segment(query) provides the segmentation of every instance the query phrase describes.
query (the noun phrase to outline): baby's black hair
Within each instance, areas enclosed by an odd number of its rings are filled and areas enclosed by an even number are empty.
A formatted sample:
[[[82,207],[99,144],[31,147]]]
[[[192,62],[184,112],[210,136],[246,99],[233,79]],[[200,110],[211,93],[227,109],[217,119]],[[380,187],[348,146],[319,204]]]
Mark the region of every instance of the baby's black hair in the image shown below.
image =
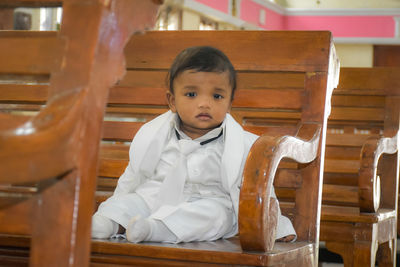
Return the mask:
[[[194,70],[200,72],[223,72],[228,71],[230,84],[232,87],[232,100],[236,89],[236,72],[232,64],[228,58],[223,52],[216,48],[209,46],[193,46],[185,49],[178,54],[175,59],[170,68],[167,79],[168,79],[169,89],[174,94],[173,87],[173,83],[175,78],[181,73],[186,70]]]

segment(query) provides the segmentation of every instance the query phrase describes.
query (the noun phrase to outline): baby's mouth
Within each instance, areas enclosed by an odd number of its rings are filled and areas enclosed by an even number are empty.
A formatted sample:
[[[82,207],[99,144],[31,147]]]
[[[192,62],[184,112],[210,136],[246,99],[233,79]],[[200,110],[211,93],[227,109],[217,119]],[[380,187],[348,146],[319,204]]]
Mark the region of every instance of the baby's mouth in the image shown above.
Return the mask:
[[[211,115],[210,115],[206,113],[201,113],[197,115],[196,118],[202,120],[208,120],[212,118]]]

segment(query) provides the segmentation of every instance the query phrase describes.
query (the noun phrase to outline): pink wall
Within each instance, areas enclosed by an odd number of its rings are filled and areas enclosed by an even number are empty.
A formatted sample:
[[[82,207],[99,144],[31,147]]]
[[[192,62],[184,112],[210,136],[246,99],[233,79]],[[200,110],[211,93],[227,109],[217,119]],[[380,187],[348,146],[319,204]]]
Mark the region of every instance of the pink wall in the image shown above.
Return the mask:
[[[368,37],[370,38],[395,37],[395,21],[393,16],[344,16],[296,16],[292,15],[288,16],[282,15],[271,10],[266,7],[251,0],[242,0],[240,8],[240,19],[251,23],[267,30],[330,30],[333,34],[334,37]],[[260,9],[264,9],[266,13],[266,24],[259,24]]]
[[[229,0],[196,0],[196,2],[198,2],[202,4],[206,5],[219,11],[229,14]]]
[[[246,0],[242,0],[240,8],[240,18],[245,21],[249,22],[260,27],[270,30],[283,30],[285,22],[285,17],[259,4],[252,1]],[[264,10],[266,14],[266,23],[262,25],[259,21],[260,9]]]
[[[372,38],[387,37],[395,37],[395,22],[392,16],[287,16],[286,21],[285,30],[330,30],[334,37],[368,37]]]

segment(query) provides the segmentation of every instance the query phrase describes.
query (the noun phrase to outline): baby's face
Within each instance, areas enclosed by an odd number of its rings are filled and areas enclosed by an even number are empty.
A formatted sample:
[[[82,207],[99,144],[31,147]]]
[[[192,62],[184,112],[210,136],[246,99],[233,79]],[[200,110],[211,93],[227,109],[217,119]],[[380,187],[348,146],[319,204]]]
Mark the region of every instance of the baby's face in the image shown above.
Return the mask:
[[[167,96],[170,107],[173,112],[177,112],[182,121],[181,129],[186,134],[192,138],[196,138],[201,136],[220,125],[224,119],[227,112],[229,112],[231,105],[231,100],[232,88],[229,82],[229,77],[228,72],[219,73],[217,72],[197,72],[193,70],[186,70],[176,77],[173,84],[174,90],[174,94],[168,91]]]

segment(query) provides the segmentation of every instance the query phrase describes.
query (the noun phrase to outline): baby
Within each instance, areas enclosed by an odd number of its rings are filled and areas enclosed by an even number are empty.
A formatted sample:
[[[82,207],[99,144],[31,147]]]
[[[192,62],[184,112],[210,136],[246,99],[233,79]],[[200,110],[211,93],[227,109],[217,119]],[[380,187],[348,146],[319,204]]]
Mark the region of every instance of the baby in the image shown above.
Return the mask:
[[[238,205],[244,165],[250,148],[258,136],[244,130],[229,114],[236,87],[236,73],[232,64],[225,54],[216,48],[205,46],[187,48],[176,57],[169,71],[169,89],[166,95],[170,110],[147,123],[138,131],[131,144],[129,164],[119,180],[113,196],[101,204],[92,219],[92,238],[109,238],[116,234],[125,232],[127,239],[132,242],[150,241],[174,243],[196,241],[209,241],[234,236],[238,231]],[[294,239],[295,235],[294,229],[289,219],[281,215],[279,210],[277,233],[276,238]]]

